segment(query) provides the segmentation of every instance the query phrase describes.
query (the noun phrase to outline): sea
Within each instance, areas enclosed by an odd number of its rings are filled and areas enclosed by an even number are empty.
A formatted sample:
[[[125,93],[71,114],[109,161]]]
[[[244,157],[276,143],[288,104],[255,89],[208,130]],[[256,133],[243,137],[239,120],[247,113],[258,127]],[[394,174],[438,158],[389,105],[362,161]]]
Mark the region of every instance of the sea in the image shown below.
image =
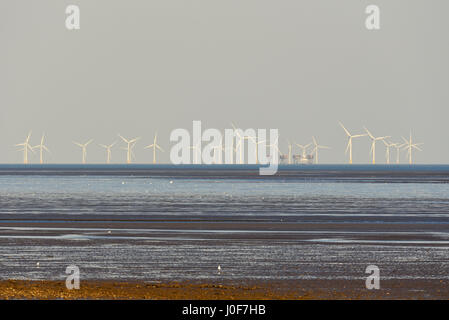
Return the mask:
[[[48,165],[0,165],[0,279],[64,280],[67,266],[74,265],[80,269],[81,279],[98,280],[134,280],[148,282],[179,280],[216,280],[365,279],[368,265],[378,265],[383,279],[449,279],[449,165],[281,165],[276,176],[260,176],[257,165]]]

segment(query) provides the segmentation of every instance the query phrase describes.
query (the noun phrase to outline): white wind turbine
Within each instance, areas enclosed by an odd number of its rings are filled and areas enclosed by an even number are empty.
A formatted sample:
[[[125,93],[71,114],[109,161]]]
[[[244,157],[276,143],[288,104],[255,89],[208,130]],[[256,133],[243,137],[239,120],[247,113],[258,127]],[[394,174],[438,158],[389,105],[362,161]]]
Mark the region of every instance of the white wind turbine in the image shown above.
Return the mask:
[[[390,136],[376,137],[375,137],[370,133],[366,127],[364,127],[364,128],[372,142],[370,152],[372,155],[372,163],[375,164],[375,152],[376,142],[382,140],[387,139],[385,138],[390,138]]]
[[[344,130],[348,137],[348,142],[345,153],[347,153],[349,150],[349,163],[352,164],[352,139],[362,137],[367,135],[368,134],[363,134],[351,135],[350,133],[344,126],[340,121],[339,123],[340,125]]]
[[[34,148],[39,149],[40,159],[40,164],[43,164],[43,156],[44,150],[48,152],[50,152],[48,148],[44,145],[45,134],[43,134],[41,138],[41,140],[40,144],[33,147],[34,150]]]
[[[132,158],[134,155],[132,149],[135,145],[135,144],[140,138],[141,137],[137,137],[135,138],[130,140],[126,139],[122,136],[119,133],[118,135],[126,144],[127,142],[127,147],[122,149],[127,150],[127,162],[128,164],[132,162]]]
[[[153,144],[146,146],[145,149],[153,148],[153,164],[157,163],[156,162],[156,149],[158,149],[163,152],[165,151],[157,144],[157,131],[156,134],[155,133]]]
[[[215,164],[221,164],[222,162],[222,160],[220,154],[224,149],[224,147],[220,144],[212,147],[213,153],[213,160]],[[216,151],[219,150],[219,152]]]
[[[315,158],[315,162],[317,165],[318,161],[318,149],[331,149],[331,148],[327,146],[323,146],[319,145],[318,144],[315,138],[316,137],[312,137],[314,145]]]
[[[265,146],[268,147],[271,149],[271,147],[275,147],[281,157],[282,156],[284,155],[280,149],[279,150],[278,143],[279,137],[277,137],[276,141],[273,143]],[[271,152],[270,153],[270,157],[272,157]],[[278,160],[279,162],[279,159]]]
[[[107,159],[106,163],[109,164],[111,160],[111,149],[116,143],[116,142],[115,140],[112,144],[108,145],[100,144],[100,146],[106,149],[107,153]]]
[[[87,153],[87,149],[86,149],[89,144],[94,140],[92,139],[90,140],[84,144],[83,144],[76,142],[72,142],[76,145],[82,148],[82,163],[85,164],[86,162]]]
[[[306,155],[307,149],[312,143],[306,144],[308,145],[303,145],[295,143],[298,147],[302,150],[301,157],[303,160],[306,159]]]
[[[288,147],[288,164],[291,164],[292,156],[292,143],[288,140],[287,139]]]
[[[234,125],[235,124],[231,123],[232,126],[239,139],[238,143],[236,145],[235,149],[239,148],[239,164],[243,164],[244,148],[243,150],[244,144],[244,140],[248,140],[253,139],[256,137],[246,136],[242,136]]]
[[[390,143],[385,140],[382,140],[386,147],[386,163],[389,164],[390,162],[390,149],[391,147],[395,147],[397,145],[394,143]]]
[[[405,145],[403,144],[398,143],[394,143],[390,145],[396,148],[396,163],[399,164],[400,162],[400,149]]]
[[[194,164],[199,164],[199,160],[201,160],[201,147],[200,149],[201,140],[199,140],[196,145],[193,145],[188,148],[192,149],[193,155],[193,160]]]
[[[255,143],[255,161],[257,165],[259,162],[258,158],[258,154],[259,144],[264,143],[267,141],[265,140],[257,141],[257,138],[253,137],[247,137],[250,139]]]
[[[408,140],[403,137],[401,138],[403,139],[405,143],[404,142],[403,148],[408,151],[407,152],[409,157],[409,164],[412,164],[412,152],[413,148],[418,150],[421,151],[423,150],[418,147],[418,146],[424,144],[422,143],[412,143],[412,133],[410,129],[410,133],[409,140]]]
[[[30,131],[24,143],[14,145],[17,146],[23,146],[23,149],[19,150],[24,152],[24,159],[23,163],[26,164],[28,164],[28,151],[30,151],[34,153],[33,147],[31,147],[30,143],[29,145],[29,141],[31,136],[31,131]]]

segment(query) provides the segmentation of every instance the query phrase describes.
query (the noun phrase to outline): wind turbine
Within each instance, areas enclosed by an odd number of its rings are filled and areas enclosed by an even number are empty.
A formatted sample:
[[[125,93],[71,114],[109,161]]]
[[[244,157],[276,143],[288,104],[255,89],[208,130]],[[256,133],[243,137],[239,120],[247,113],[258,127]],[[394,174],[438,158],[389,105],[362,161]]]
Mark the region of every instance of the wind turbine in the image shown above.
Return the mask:
[[[257,141],[257,138],[253,137],[247,137],[250,139],[254,142],[256,147],[255,150],[255,161],[257,165],[259,163],[258,156],[258,152],[259,144],[267,142],[265,141],[267,140]]]
[[[313,143],[306,144],[308,145],[303,145],[295,143],[301,150],[302,148],[302,156],[301,154],[302,159],[305,159],[306,157],[306,152],[307,148]]]
[[[232,122],[231,124],[234,129],[234,131],[237,135],[239,139],[238,144],[237,142],[236,147],[235,149],[239,148],[239,164],[242,164],[243,162],[244,151],[243,148],[244,147],[243,142],[245,140],[254,139],[254,137],[248,136],[242,136]]]
[[[198,154],[200,159],[201,159],[201,147],[200,149],[201,140],[199,140],[196,145],[193,145],[189,147],[189,148],[193,150],[193,161],[195,164],[199,164],[198,158]]]
[[[391,147],[395,147],[397,145],[394,143],[389,143],[385,140],[382,140],[386,147],[386,163],[389,164],[390,162],[390,149]]]
[[[24,152],[24,164],[28,164],[28,151],[32,151],[34,153],[33,147],[31,147],[30,143],[29,145],[29,141],[31,136],[31,131],[30,131],[24,143],[14,145],[17,146],[23,146],[23,149],[19,150]]]
[[[31,148],[37,148],[39,149],[40,157],[40,164],[43,164],[43,152],[44,150],[48,152],[50,152],[48,148],[44,145],[45,134],[43,134],[41,140],[40,144],[33,147]]]
[[[277,151],[278,151],[280,156],[284,155],[280,149],[279,150],[278,143],[279,138],[278,136],[275,142],[275,143],[270,144],[265,147],[269,147],[270,149],[271,152],[271,147],[275,147]],[[270,157],[272,156],[270,151]]]
[[[153,148],[153,164],[157,163],[156,162],[156,149],[158,149],[163,152],[165,151],[157,144],[157,132],[154,137],[154,139],[153,144],[146,146],[145,149],[152,148]]]
[[[127,150],[127,162],[128,164],[132,162],[132,157],[134,154],[132,150],[132,149],[135,145],[136,141],[137,141],[141,138],[140,137],[136,137],[136,138],[130,140],[126,139],[122,136],[119,133],[118,135],[126,144],[127,142],[127,148],[122,148],[125,150]]]
[[[412,149],[414,148],[420,151],[422,151],[423,150],[419,148],[418,145],[422,145],[424,143],[412,143],[412,134],[410,129],[410,133],[409,140],[406,140],[403,136],[402,138],[404,141],[405,142],[403,146],[406,151],[407,149],[407,152],[409,156],[409,164],[412,164]]]
[[[330,147],[318,145],[317,141],[316,141],[315,137],[312,137],[314,145],[315,158],[315,162],[317,165],[318,161],[318,149],[330,149]]]
[[[376,142],[382,140],[387,139],[385,138],[390,138],[390,136],[376,137],[375,137],[370,133],[366,127],[364,127],[364,128],[372,142],[370,153],[371,153],[373,157],[372,158],[372,163],[375,164],[375,152]]]
[[[363,134],[351,135],[350,133],[344,126],[340,121],[339,123],[340,125],[344,130],[348,137],[348,142],[345,153],[347,153],[349,150],[349,163],[352,164],[352,139],[362,137],[367,135],[368,134]]]
[[[90,140],[84,144],[83,144],[76,142],[72,142],[82,148],[82,163],[85,164],[86,162],[87,151],[86,149],[87,145],[88,145],[94,140],[92,139]]]
[[[213,160],[215,164],[220,164],[222,163],[222,159],[221,159],[220,153],[216,151],[219,150],[220,152],[224,150],[225,150],[223,146],[220,144],[212,147],[213,153]],[[219,156],[220,156],[220,157],[216,157]]]
[[[107,153],[107,159],[106,163],[109,164],[111,159],[111,149],[116,143],[116,141],[111,144],[109,145],[100,144],[100,146],[106,149]]]
[[[292,156],[292,143],[288,140],[287,139],[288,147],[288,164],[291,164]]]
[[[396,148],[396,163],[399,164],[400,162],[400,147],[401,149],[404,145],[405,144],[394,143],[390,145]]]

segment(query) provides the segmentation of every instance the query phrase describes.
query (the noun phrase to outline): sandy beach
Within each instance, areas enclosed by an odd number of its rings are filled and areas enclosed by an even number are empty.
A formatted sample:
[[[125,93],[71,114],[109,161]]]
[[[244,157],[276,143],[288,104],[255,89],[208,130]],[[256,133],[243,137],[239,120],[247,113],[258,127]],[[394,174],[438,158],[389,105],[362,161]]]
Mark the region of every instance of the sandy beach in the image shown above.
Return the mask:
[[[187,300],[290,300],[331,299],[343,300],[364,299],[449,299],[448,281],[438,280],[387,280],[383,281],[379,290],[367,290],[364,285],[364,281],[321,280],[281,281],[207,282],[196,282],[192,281],[178,282],[124,282],[102,281],[85,281],[81,283],[79,290],[67,290],[64,281],[34,281],[11,280],[7,281],[0,281],[0,299],[116,299]]]

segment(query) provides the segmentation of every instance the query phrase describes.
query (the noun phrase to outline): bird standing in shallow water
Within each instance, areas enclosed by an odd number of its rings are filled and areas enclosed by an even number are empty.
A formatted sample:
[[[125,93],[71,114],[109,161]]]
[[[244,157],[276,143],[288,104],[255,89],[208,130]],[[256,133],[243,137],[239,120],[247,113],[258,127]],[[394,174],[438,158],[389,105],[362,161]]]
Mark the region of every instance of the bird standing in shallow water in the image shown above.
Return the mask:
[[[219,264],[217,270],[218,270],[218,274],[221,274],[221,267]]]

